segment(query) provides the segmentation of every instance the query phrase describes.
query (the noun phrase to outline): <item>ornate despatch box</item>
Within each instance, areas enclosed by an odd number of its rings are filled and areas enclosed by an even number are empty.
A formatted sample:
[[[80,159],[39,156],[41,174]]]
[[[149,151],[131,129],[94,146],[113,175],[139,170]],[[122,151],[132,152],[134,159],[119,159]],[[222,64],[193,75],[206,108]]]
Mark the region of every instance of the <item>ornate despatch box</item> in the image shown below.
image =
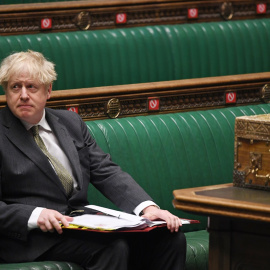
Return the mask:
[[[234,157],[234,165],[233,182],[234,186],[257,189],[270,190],[270,114],[263,114],[265,115],[244,116],[236,118],[235,125],[235,134]]]

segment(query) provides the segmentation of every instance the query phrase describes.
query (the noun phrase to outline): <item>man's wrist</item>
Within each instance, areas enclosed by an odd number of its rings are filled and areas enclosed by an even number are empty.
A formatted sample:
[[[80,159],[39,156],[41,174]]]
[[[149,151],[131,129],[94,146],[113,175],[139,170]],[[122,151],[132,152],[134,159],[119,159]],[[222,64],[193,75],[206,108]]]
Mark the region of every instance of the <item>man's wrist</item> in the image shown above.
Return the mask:
[[[143,210],[147,208],[147,207],[152,205],[152,206],[154,205],[159,208],[154,202],[149,200],[150,201],[145,201],[140,204],[135,208],[133,212],[136,214],[134,215],[140,216]]]
[[[148,206],[141,211],[140,216],[141,216],[147,213],[147,211],[151,211],[151,208],[161,209],[156,205],[150,205]]]
[[[28,230],[32,230],[33,229],[38,228],[37,221],[39,216],[41,212],[44,208],[40,207],[36,207],[33,211],[28,221]]]

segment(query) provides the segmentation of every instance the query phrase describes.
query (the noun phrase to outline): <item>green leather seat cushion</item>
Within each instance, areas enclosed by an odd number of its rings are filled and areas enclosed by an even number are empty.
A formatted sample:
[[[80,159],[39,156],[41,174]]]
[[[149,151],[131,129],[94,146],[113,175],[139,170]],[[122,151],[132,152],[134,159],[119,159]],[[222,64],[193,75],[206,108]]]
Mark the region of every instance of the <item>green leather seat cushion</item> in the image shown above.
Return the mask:
[[[47,261],[43,262],[36,262],[24,263],[4,264],[0,264],[0,269],[7,270],[83,270],[83,268],[73,263],[62,262],[56,261]]]
[[[209,235],[207,231],[206,230],[202,230],[200,231],[190,232],[186,233],[187,247],[186,266],[186,270],[198,270],[196,269],[204,270],[208,270],[208,266],[209,244]]]

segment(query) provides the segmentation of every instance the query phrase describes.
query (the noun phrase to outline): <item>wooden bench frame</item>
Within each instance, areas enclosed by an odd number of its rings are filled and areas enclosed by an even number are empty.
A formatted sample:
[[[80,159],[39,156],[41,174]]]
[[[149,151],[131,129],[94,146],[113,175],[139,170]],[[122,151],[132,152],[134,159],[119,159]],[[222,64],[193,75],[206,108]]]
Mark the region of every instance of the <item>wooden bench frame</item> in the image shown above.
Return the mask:
[[[91,120],[153,114],[205,109],[220,108],[230,106],[239,106],[257,104],[270,101],[270,87],[268,84],[270,81],[270,72],[260,73],[237,75],[214,77],[171,81],[123,85],[79,89],[61,90],[53,92],[51,97],[46,106],[58,109],[67,109],[75,111],[85,120]],[[3,94],[0,98],[0,108],[4,107],[7,102]]]
[[[91,30],[117,28],[165,24],[175,24],[231,20],[237,20],[263,18],[270,17],[269,0],[259,2],[256,0],[231,0],[228,2],[224,0],[181,1],[175,0],[116,0],[112,1],[108,0],[94,0],[88,1],[53,2],[28,4],[4,5],[0,5],[0,29],[1,35],[8,35],[47,32],[76,31],[81,30]]]

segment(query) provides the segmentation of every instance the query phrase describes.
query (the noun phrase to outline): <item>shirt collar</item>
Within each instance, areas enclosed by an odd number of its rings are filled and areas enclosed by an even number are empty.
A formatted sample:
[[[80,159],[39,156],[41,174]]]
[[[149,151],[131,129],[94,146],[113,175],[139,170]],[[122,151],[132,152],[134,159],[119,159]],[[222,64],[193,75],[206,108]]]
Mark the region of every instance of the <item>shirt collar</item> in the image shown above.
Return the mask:
[[[43,129],[47,131],[51,131],[51,129],[45,117],[46,111],[45,113],[45,109],[43,112],[43,115],[41,119],[37,125],[39,125]],[[34,125],[22,120],[21,121],[27,130],[29,130],[33,125],[34,127]]]

